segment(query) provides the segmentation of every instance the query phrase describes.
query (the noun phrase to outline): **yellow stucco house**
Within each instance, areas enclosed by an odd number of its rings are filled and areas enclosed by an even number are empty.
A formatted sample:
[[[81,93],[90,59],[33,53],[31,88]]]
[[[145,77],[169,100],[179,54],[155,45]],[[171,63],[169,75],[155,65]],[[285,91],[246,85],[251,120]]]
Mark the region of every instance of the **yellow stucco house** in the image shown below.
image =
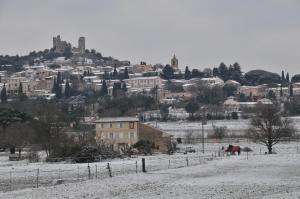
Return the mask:
[[[162,152],[167,152],[173,145],[173,136],[153,127],[143,124],[139,122],[138,118],[134,117],[112,117],[110,118],[102,118],[96,121],[95,120],[96,126],[96,134],[95,138],[98,145],[103,145],[110,146],[116,150],[122,149],[126,150],[129,147],[134,144],[138,141],[142,139],[152,141],[155,145],[158,150]]]

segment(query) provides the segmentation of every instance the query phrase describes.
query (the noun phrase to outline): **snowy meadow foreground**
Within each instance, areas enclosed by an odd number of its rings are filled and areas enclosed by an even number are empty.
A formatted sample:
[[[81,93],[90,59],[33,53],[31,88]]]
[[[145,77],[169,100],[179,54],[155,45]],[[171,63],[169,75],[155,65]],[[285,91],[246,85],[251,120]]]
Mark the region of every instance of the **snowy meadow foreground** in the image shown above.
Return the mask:
[[[193,164],[188,167],[182,164],[182,168],[169,168],[167,163],[170,159],[175,163],[175,159],[179,159],[184,155],[178,154],[171,156],[167,156],[161,155],[149,157],[148,162],[155,162],[155,165],[165,165],[159,169],[161,170],[151,169],[146,173],[137,173],[133,172],[129,174],[124,173],[112,178],[107,177],[72,183],[68,183],[60,185],[25,189],[2,193],[0,193],[0,198],[40,199],[47,198],[65,198],[72,199],[89,198],[93,199],[102,198],[300,198],[300,153],[297,152],[297,147],[300,143],[283,143],[277,146],[277,154],[269,155],[260,154],[261,146],[253,143],[245,143],[244,145],[250,146],[254,151],[247,156],[245,152],[240,156],[225,157],[193,166]],[[206,148],[217,148],[218,144],[212,144]],[[191,157],[201,155],[197,153],[193,155],[188,155]],[[45,164],[44,166],[50,168],[51,164]],[[123,165],[118,161],[114,163]],[[52,164],[56,168],[58,164]]]

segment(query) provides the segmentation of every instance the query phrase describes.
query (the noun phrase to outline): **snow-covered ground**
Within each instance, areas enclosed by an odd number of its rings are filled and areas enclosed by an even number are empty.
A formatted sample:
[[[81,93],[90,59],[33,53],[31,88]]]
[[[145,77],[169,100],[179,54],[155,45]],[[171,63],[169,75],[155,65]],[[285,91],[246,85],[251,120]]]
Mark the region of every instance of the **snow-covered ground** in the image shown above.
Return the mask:
[[[300,197],[298,187],[300,191],[300,144],[296,142],[277,144],[274,149],[278,154],[272,155],[263,155],[265,150],[263,146],[250,142],[238,143],[243,147],[248,146],[254,151],[248,154],[248,161],[245,152],[240,156],[223,157],[213,161],[205,161],[203,154],[201,152],[202,144],[192,145],[197,149],[196,153],[188,154],[162,155],[146,156],[146,164],[147,174],[141,174],[141,157],[129,159],[110,161],[113,176],[110,180],[106,167],[107,162],[89,164],[91,171],[92,180],[88,180],[88,164],[51,163],[42,163],[12,162],[7,161],[4,156],[0,157],[0,185],[5,191],[19,189],[23,190],[8,192],[0,194],[0,198],[114,198],[181,198],[185,196],[189,198],[268,198],[271,193],[273,198],[281,198]],[[206,157],[211,157],[224,144],[214,143],[205,144]],[[63,185],[48,186],[54,179],[62,179],[66,181]],[[39,184],[46,187],[35,188],[36,176],[37,169],[39,169]],[[11,188],[10,176],[11,172],[13,181]],[[138,166],[138,174],[136,174],[136,166]],[[97,180],[96,177],[96,164],[97,166]],[[187,145],[182,145],[183,149]]]
[[[240,156],[233,156],[219,160],[209,161],[202,165],[181,168],[147,172],[143,173],[123,175],[111,178],[100,179],[96,179],[75,183],[71,183],[48,187],[43,187],[35,189],[25,189],[17,191],[8,192],[0,194],[0,198],[11,199],[40,199],[51,198],[78,199],[87,198],[91,199],[110,198],[212,198],[296,198],[300,198],[300,154],[290,152],[271,155],[260,155],[250,154],[247,161],[245,153]]]
[[[148,122],[148,124],[161,129],[164,131],[173,135],[176,137],[184,137],[185,133],[189,131],[191,131],[195,133],[201,135],[202,131],[202,125],[201,121],[190,122],[190,121],[170,121],[166,122]],[[219,126],[217,127],[226,126],[227,128],[228,134],[231,135],[240,135],[245,133],[245,130],[247,130],[249,126],[250,120],[241,119],[237,120],[228,120],[224,119],[226,120],[209,120],[205,126],[204,124],[204,130],[205,134],[209,134],[213,133],[213,126]],[[296,129],[300,130],[300,117],[290,117],[294,124]]]

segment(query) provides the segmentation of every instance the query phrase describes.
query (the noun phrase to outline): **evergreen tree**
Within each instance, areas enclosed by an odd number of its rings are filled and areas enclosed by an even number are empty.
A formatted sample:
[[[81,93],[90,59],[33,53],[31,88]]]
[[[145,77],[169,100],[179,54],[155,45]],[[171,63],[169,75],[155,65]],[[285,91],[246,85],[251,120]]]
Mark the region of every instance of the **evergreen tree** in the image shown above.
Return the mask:
[[[107,95],[108,95],[108,91],[107,87],[106,82],[107,81],[103,80],[102,87],[100,93],[102,96]]]
[[[60,85],[58,83],[57,85],[56,92],[56,96],[57,98],[61,98],[62,96],[62,89]]]
[[[127,90],[127,86],[125,82],[124,82],[122,86],[122,89],[125,93]]]
[[[186,66],[185,71],[185,80],[189,80],[191,77],[191,73],[188,67],[189,66]]]
[[[115,82],[113,85],[113,89],[112,94],[115,99],[118,95],[118,93],[121,89],[122,91],[121,84],[120,82]]]
[[[240,75],[241,76],[242,75],[241,66],[240,67],[239,63],[236,62],[233,64],[234,72]]]
[[[71,96],[71,88],[69,84],[69,81],[67,81],[65,87],[65,91],[64,95],[67,99],[68,98]]]
[[[168,80],[172,79],[173,77],[174,79],[174,69],[168,64],[163,68],[162,73],[163,78],[167,79]]]
[[[21,81],[19,84],[18,93],[19,95],[23,94],[23,87]]]
[[[110,79],[110,75],[106,70],[104,73],[104,78],[105,80],[109,80]]]
[[[22,101],[26,99],[26,96],[23,92],[23,86],[21,82],[20,82],[18,90],[18,96],[20,101]]]
[[[293,97],[293,84],[290,84],[290,97]]]
[[[57,84],[61,84],[62,82],[62,77],[60,72],[58,72],[57,77]]]
[[[284,71],[282,69],[281,79],[282,83],[285,83],[285,78]]]
[[[229,65],[228,71],[229,75],[232,75],[234,73],[234,69],[233,65]]]
[[[7,94],[5,84],[4,85],[1,91],[1,103],[6,103],[7,101]]]
[[[215,77],[219,76],[219,72],[218,68],[214,67],[213,70],[213,76]]]
[[[224,81],[228,80],[228,68],[223,62],[221,63],[220,64],[220,65],[218,69],[219,71],[220,76]]]
[[[129,75],[127,67],[126,67],[124,71],[124,79],[129,79]]]
[[[113,75],[113,79],[118,79],[118,73],[116,69],[116,64],[114,67]]]
[[[54,77],[53,82],[52,93],[56,93],[56,89],[55,91],[56,87],[57,81],[56,77]]]
[[[287,71],[286,78],[286,82],[289,83],[290,83],[290,79],[289,74]]]
[[[62,96],[62,90],[60,84],[59,84],[57,79],[55,77],[54,80],[54,84],[52,90],[53,93],[55,93],[57,98],[61,98]]]

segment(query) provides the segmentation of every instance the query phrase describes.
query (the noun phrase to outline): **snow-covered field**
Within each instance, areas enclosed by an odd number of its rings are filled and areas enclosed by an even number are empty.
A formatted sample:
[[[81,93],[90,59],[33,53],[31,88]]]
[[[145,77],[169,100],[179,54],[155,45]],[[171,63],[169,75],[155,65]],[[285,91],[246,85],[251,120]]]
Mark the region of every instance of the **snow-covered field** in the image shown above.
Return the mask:
[[[300,144],[296,142],[279,144],[273,149],[278,153],[274,155],[263,155],[265,150],[264,146],[249,142],[239,143],[242,147],[249,146],[253,151],[248,156],[244,153],[240,156],[223,157],[213,161],[207,161],[201,152],[201,144],[193,145],[197,149],[196,153],[188,154],[162,155],[146,156],[146,164],[147,174],[141,174],[141,156],[133,159],[115,160],[110,162],[113,178],[109,178],[106,162],[89,164],[91,172],[91,180],[88,180],[88,164],[46,163],[8,162],[5,156],[0,157],[0,186],[7,191],[23,188],[22,190],[0,193],[0,198],[115,198],[181,198],[185,196],[189,198],[268,198],[271,193],[273,198],[297,198],[300,193],[296,191],[300,188]],[[62,179],[66,181],[63,185],[41,187],[36,189],[36,172],[39,168],[39,184],[43,186],[55,179]],[[214,155],[223,144],[215,143],[205,144],[206,158]],[[13,181],[11,186],[10,177],[11,172]],[[97,180],[96,177],[96,164],[97,166]],[[136,174],[136,165],[138,169]]]
[[[140,173],[142,169],[142,158],[145,158],[147,171],[153,171],[160,170],[183,167],[189,165],[189,166],[203,164],[206,159],[212,158],[211,154],[192,153],[188,154],[178,153],[174,155],[157,154],[152,156],[144,156],[132,158],[109,160],[102,162],[79,164],[75,164],[63,162],[59,163],[49,163],[45,162],[29,163],[26,161],[8,161],[8,156],[0,156],[0,192],[10,191],[27,188],[33,188],[39,186],[52,186],[55,180],[62,179],[64,183],[77,182],[92,179],[104,179],[109,177],[108,162],[113,177],[121,175],[124,175],[136,173]],[[214,156],[216,156],[216,152],[214,152]]]
[[[280,153],[272,155],[255,155],[256,153],[251,153],[247,160],[246,155],[226,157],[222,159],[212,161],[208,161],[204,164],[182,168],[154,171],[150,171],[146,173],[130,174],[121,175],[113,178],[97,179],[48,187],[43,187],[35,189],[26,189],[4,193],[0,193],[0,198],[13,199],[35,199],[53,198],[76,199],[89,198],[89,199],[112,198],[214,198],[296,198],[300,198],[300,154],[291,151],[296,145],[295,143],[285,144],[286,153]]]
[[[300,198],[300,142],[286,142],[275,145],[274,150],[277,154],[265,155],[266,150],[264,146],[242,139],[235,138],[226,143],[211,142],[205,144],[205,154],[202,154],[202,144],[180,144],[179,147],[183,149],[188,146],[196,148],[196,153],[185,154],[179,153],[172,155],[157,154],[152,156],[110,160],[102,162],[87,164],[55,163],[47,163],[43,162],[31,163],[24,161],[15,162],[9,161],[6,154],[0,153],[0,198],[21,198],[27,199],[36,198],[40,199],[47,198],[129,198]],[[193,130],[198,131],[201,126],[200,122],[178,122],[176,123],[158,123],[159,127],[179,137],[187,130]],[[226,156],[216,157],[222,146],[226,147],[229,143],[251,148],[253,152],[239,156]],[[226,125],[230,131],[240,131],[247,128],[247,120],[214,121],[214,125]],[[141,159],[146,158],[146,167],[147,173],[141,173]],[[64,181],[62,185],[53,186],[52,182],[60,178]],[[109,177],[107,166],[109,162],[113,178]],[[295,118],[295,124],[299,125],[300,118]],[[207,124],[206,129],[210,128],[211,124]],[[39,188],[35,188],[38,182]],[[210,161],[213,156],[214,160]]]
[[[164,131],[173,135],[176,137],[184,137],[184,136],[187,131],[191,131],[195,133],[201,135],[202,131],[202,126],[201,121],[190,122],[188,121],[179,121],[171,122],[173,121],[169,121],[167,122],[148,122],[148,124],[161,129]],[[247,130],[249,126],[250,120],[240,119],[238,120],[213,120],[207,121],[207,125],[204,125],[204,131],[206,135],[209,134],[213,133],[213,126],[219,126],[217,127],[226,126],[227,128],[229,136],[230,135],[240,135],[245,133],[245,130]],[[300,117],[290,117],[290,118],[294,123],[296,130],[297,128],[299,133],[300,125]]]

